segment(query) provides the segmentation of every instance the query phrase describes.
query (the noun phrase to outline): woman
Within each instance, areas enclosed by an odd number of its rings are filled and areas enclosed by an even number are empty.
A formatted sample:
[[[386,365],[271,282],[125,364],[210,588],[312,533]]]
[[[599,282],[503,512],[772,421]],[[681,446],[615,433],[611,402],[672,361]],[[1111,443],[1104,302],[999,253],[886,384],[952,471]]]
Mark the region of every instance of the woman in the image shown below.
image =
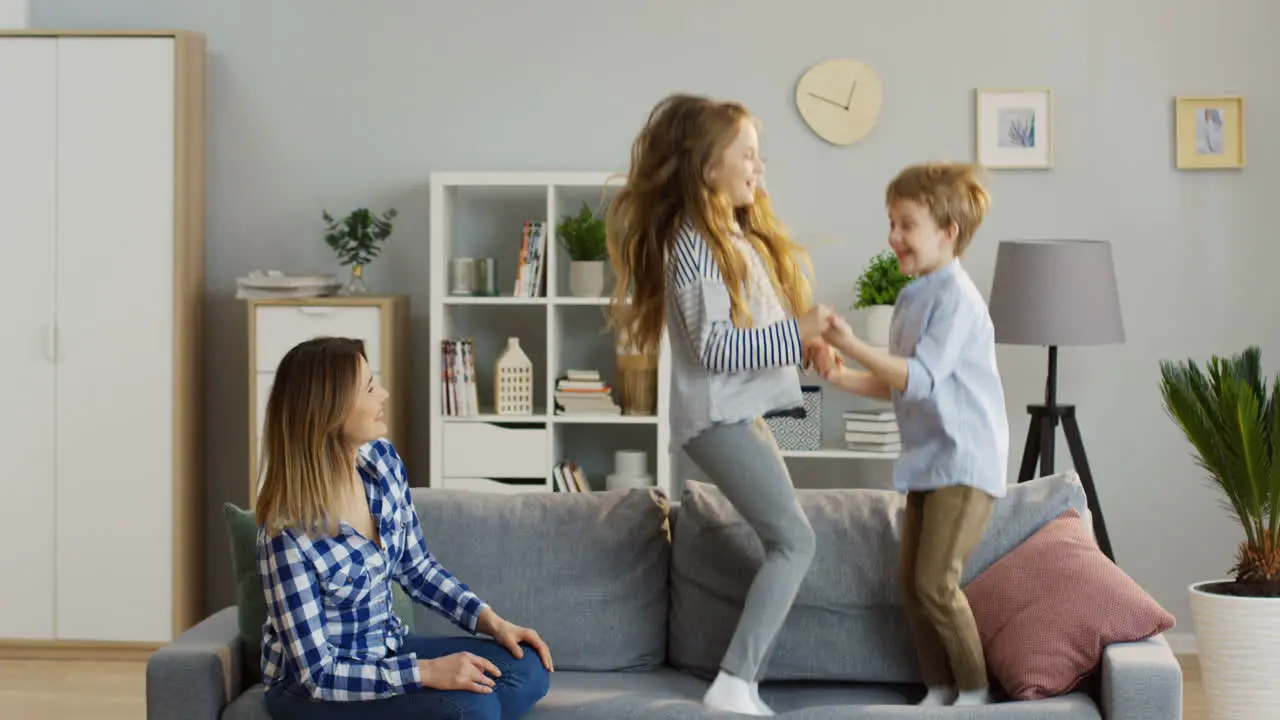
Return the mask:
[[[264,429],[264,478],[257,504],[258,562],[269,615],[264,627],[262,666],[268,710],[275,720],[345,718],[431,718],[508,720],[521,717],[547,693],[552,662],[547,646],[534,631],[505,621],[444,567],[428,551],[407,484],[404,465],[388,440],[383,410],[389,394],[374,381],[360,340],[318,337],[295,346],[281,360],[268,401]],[[415,600],[438,611],[474,637],[429,638],[409,634],[393,608],[392,581],[398,582]]]

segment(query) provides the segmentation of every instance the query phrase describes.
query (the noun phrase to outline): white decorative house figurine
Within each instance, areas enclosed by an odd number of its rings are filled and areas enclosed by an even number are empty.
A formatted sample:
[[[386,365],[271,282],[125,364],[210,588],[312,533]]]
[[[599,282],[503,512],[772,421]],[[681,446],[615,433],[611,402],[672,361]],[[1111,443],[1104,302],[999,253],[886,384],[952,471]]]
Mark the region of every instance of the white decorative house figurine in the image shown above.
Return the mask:
[[[531,415],[533,411],[533,377],[532,362],[522,349],[518,337],[509,337],[506,348],[496,361],[494,389],[495,393],[495,412],[499,415]]]

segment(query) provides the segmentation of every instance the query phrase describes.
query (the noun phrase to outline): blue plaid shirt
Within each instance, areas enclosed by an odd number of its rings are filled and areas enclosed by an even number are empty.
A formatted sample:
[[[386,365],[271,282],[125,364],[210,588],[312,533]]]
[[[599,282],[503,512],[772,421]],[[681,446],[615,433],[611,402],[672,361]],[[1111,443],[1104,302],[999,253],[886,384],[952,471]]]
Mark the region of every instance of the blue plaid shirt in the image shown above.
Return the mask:
[[[468,587],[450,574],[429,552],[407,484],[404,465],[389,441],[377,440],[360,448],[358,467],[382,541],[382,549],[344,522],[337,537],[311,537],[287,529],[271,538],[260,528],[256,550],[268,612],[262,643],[263,684],[299,688],[312,698],[329,701],[357,701],[397,695],[422,686],[415,655],[397,653],[408,630],[394,611],[391,580],[397,581],[413,599],[437,610],[473,635],[484,604]]]

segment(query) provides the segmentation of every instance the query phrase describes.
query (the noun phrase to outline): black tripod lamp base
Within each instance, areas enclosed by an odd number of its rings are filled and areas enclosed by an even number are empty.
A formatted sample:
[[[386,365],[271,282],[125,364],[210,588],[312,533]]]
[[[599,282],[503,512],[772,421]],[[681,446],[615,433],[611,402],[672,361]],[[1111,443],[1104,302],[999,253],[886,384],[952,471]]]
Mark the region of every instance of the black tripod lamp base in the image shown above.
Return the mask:
[[[1115,561],[1111,544],[1101,509],[1076,418],[1074,405],[1031,405],[1027,407],[1031,418],[1018,478],[1020,484],[1036,477],[1036,467],[1039,463],[1041,477],[1054,474],[1054,460],[1057,425],[1061,422],[1075,469],[1082,483],[1091,515],[1094,531],[1099,547],[1108,559]]]

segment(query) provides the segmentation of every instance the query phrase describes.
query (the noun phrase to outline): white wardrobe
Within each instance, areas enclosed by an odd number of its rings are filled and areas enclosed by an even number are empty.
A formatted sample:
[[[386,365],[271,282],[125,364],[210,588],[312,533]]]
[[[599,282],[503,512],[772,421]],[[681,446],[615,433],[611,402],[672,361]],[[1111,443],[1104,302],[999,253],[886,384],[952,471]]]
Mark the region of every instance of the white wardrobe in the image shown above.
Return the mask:
[[[32,651],[162,644],[195,622],[201,603],[202,348],[204,184],[204,40],[191,33],[0,31],[0,439],[0,651],[10,654]]]

